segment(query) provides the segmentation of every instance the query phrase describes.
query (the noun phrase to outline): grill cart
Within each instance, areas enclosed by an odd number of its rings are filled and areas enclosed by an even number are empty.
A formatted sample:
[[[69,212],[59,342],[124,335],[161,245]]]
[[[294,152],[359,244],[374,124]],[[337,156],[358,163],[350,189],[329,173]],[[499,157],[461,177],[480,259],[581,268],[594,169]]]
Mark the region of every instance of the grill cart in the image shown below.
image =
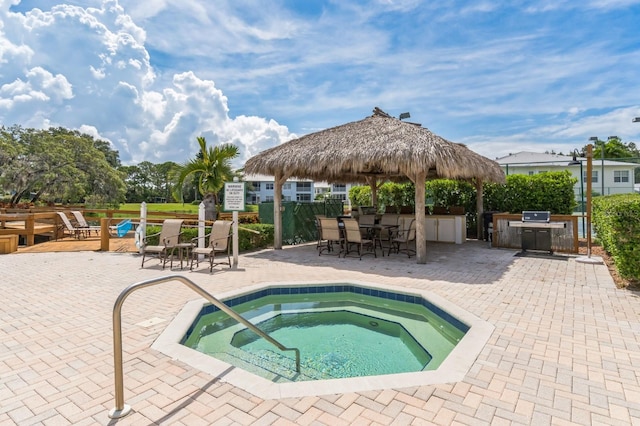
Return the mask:
[[[565,228],[565,223],[551,222],[550,219],[551,215],[549,211],[522,211],[522,221],[510,221],[508,226],[513,227],[521,228],[520,232],[521,236],[521,248],[523,253],[528,250],[547,251],[553,255],[551,233],[552,229]]]

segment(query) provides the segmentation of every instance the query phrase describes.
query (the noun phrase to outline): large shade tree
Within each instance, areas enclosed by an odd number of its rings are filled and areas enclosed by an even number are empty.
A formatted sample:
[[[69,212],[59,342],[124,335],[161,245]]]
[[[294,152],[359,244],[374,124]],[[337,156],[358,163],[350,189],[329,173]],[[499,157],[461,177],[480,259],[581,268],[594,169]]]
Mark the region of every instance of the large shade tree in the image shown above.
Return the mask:
[[[3,190],[11,194],[10,203],[15,205],[25,199],[31,202],[42,201],[85,202],[89,197],[106,204],[117,204],[124,200],[125,187],[122,177],[114,167],[119,163],[118,152],[111,149],[108,142],[98,140],[89,135],[62,128],[36,129],[25,129],[19,126],[15,126],[8,128],[0,127],[0,185]]]
[[[234,174],[231,165],[231,161],[239,155],[239,150],[234,144],[224,144],[211,147],[207,147],[207,143],[204,137],[198,137],[197,139],[200,149],[196,158],[179,165],[174,171],[176,183],[175,189],[176,193],[176,198],[182,199],[182,189],[184,185],[191,177],[197,177],[199,191],[203,198],[203,202],[205,206],[205,220],[215,220],[217,216],[218,192],[223,188],[225,181],[231,180]]]
[[[118,169],[127,175],[125,179],[127,187],[126,201],[131,203],[148,202],[172,202],[172,183],[170,180],[170,172],[178,165],[173,162],[167,162],[159,164],[155,164],[147,161],[144,161],[136,165],[122,166]]]

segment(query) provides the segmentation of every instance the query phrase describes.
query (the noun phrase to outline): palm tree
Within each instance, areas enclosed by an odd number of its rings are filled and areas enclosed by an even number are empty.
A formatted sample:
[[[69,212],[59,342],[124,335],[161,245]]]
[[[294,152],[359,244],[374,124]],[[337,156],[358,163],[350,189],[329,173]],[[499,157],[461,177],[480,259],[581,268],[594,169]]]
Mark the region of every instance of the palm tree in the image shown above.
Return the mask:
[[[182,187],[189,177],[196,177],[198,181],[198,187],[199,191],[203,197],[203,202],[205,206],[205,220],[215,220],[217,216],[216,206],[218,202],[218,192],[223,188],[225,181],[231,180],[234,174],[231,168],[231,160],[239,155],[239,150],[234,144],[224,144],[217,146],[207,148],[205,137],[198,137],[197,140],[200,146],[200,151],[195,159],[193,159],[179,166],[174,170],[176,182],[176,198],[182,199]]]

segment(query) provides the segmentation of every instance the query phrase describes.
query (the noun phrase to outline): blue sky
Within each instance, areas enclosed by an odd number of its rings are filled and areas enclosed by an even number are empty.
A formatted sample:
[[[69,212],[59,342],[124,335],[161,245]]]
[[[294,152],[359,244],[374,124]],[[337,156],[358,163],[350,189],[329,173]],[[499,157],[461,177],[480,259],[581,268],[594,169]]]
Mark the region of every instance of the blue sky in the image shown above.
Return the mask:
[[[62,126],[80,130],[110,141],[126,165],[142,161],[186,161],[197,152],[196,136],[205,136],[210,143],[235,143],[242,150],[238,165],[257,152],[306,133],[365,118],[377,106],[395,116],[409,111],[413,120],[451,141],[466,143],[473,150],[492,159],[520,151],[569,151],[586,145],[589,137],[617,135],[625,142],[640,144],[640,124],[631,121],[640,114],[640,0],[468,1],[435,2],[412,0],[347,1],[163,0],[108,0],[102,1],[0,0],[0,124],[33,127]]]

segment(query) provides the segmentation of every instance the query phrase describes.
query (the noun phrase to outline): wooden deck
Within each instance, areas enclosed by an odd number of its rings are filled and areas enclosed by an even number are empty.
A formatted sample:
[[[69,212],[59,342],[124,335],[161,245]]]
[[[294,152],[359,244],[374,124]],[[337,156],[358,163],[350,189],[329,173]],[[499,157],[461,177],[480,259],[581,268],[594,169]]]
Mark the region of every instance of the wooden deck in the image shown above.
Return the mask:
[[[56,213],[35,213],[13,214],[0,214],[0,235],[17,235],[25,237],[27,246],[35,245],[35,239],[37,235],[43,235],[53,237],[60,231],[56,219]]]
[[[66,252],[89,251],[100,251],[101,243],[100,236],[91,235],[90,237],[77,239],[70,237],[66,237],[62,239],[52,240],[45,242],[40,242],[30,246],[19,246],[17,253],[52,252]],[[134,253],[139,251],[135,245],[133,236],[126,236],[122,238],[111,238],[109,241],[109,251],[118,252],[130,252]]]

